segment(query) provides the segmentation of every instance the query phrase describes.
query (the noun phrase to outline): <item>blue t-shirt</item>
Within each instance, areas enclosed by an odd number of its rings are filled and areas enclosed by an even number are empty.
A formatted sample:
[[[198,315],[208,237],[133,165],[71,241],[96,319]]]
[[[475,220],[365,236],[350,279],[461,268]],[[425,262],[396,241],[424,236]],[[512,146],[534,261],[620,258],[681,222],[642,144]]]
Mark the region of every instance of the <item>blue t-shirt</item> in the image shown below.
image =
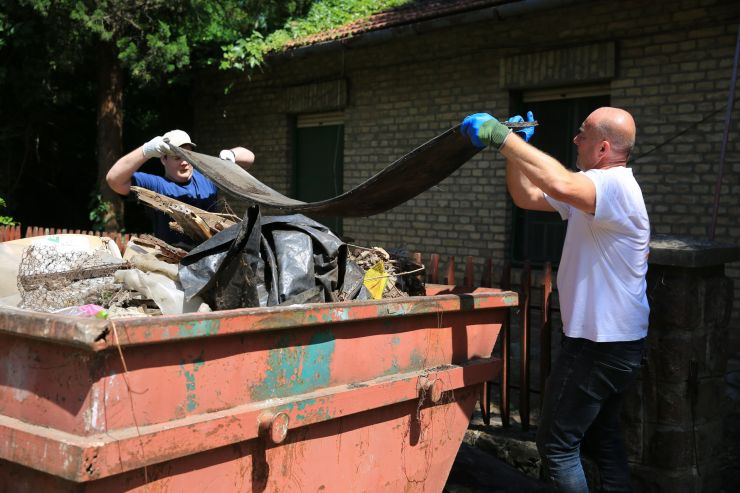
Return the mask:
[[[215,211],[218,189],[211,181],[197,170],[193,170],[191,178],[187,183],[176,183],[165,177],[141,172],[135,172],[132,177],[132,185],[144,188],[207,211]],[[193,240],[170,229],[169,224],[172,220],[167,214],[154,210],[153,232],[155,236],[174,246],[193,246]]]

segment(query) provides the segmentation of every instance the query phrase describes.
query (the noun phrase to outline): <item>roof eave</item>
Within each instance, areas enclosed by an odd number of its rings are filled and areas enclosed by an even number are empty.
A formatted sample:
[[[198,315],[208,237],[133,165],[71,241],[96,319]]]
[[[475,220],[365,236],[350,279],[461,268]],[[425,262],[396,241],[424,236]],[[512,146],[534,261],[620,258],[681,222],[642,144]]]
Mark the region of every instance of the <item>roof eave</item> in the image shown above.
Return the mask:
[[[272,58],[286,58],[301,57],[313,54],[349,48],[356,48],[380,43],[406,36],[428,32],[451,27],[486,21],[497,21],[574,4],[586,2],[588,0],[521,0],[513,2],[466,11],[417,22],[410,22],[405,24],[359,33],[355,35],[300,46],[269,55]]]

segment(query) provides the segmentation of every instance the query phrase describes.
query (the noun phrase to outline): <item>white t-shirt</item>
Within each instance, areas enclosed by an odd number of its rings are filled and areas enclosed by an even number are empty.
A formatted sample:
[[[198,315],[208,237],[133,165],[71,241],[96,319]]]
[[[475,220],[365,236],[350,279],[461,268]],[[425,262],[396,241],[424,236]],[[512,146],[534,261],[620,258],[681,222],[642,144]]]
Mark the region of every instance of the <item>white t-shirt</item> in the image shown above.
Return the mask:
[[[583,173],[594,182],[596,190],[596,210],[592,215],[545,195],[546,199],[560,214],[563,219],[569,221],[557,278],[564,332],[567,337],[583,338],[598,342],[630,341],[640,339],[647,335],[649,308],[646,295],[646,275],[648,264],[650,225],[641,191],[630,169],[621,166],[602,170],[594,169]]]

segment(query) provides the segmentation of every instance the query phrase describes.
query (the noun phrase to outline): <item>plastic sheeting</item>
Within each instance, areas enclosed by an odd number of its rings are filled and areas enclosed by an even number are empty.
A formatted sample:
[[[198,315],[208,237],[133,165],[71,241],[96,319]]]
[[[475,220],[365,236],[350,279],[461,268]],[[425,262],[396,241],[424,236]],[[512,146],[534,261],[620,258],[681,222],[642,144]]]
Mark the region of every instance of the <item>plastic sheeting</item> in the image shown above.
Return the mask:
[[[444,132],[388,165],[376,174],[352,189],[338,196],[317,202],[307,203],[287,197],[265,185],[239,166],[229,161],[172,146],[172,151],[179,157],[184,159],[224,189],[248,201],[285,212],[308,213],[342,217],[362,217],[381,213],[403,203],[434,186],[451,174],[481,150],[472,145],[469,138],[461,132],[459,125]]]
[[[122,283],[127,289],[137,291],[156,303],[163,315],[187,313],[204,310],[202,300],[197,296],[185,301],[183,292],[179,283],[162,274],[155,272],[145,272],[137,269],[115,271],[115,280]]]
[[[228,228],[196,247],[180,262],[179,277],[187,300],[199,295],[216,310],[336,300],[335,292],[341,287],[346,263],[346,245],[325,226],[302,215],[262,217],[258,205],[248,208],[241,223]]]

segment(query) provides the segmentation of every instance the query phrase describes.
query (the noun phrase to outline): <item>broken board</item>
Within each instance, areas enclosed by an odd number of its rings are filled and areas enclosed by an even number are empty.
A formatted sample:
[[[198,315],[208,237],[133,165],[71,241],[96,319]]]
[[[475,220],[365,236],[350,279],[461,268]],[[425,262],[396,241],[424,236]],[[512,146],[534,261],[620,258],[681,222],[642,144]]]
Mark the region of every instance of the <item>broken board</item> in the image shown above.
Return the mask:
[[[437,136],[394,162],[358,186],[338,196],[322,201],[307,203],[287,197],[262,183],[241,167],[229,161],[172,146],[174,154],[187,161],[223,189],[250,202],[282,211],[344,217],[358,217],[369,216],[384,212],[409,200],[442,181],[475,155],[480,149],[472,145],[468,137],[461,133],[459,125]]]

